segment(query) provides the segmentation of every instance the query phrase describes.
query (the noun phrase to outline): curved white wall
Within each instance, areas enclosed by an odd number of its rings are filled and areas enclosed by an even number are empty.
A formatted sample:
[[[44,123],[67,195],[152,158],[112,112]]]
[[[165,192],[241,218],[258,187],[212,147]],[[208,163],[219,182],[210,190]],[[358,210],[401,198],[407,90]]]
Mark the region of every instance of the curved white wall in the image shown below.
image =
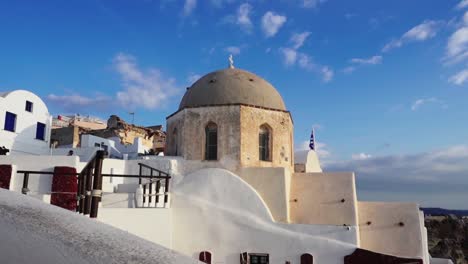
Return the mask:
[[[207,250],[213,254],[213,263],[239,263],[239,254],[243,252],[270,254],[270,263],[284,263],[288,261],[299,263],[300,254],[311,253],[317,263],[342,264],[344,256],[353,252],[356,247],[357,233],[354,227],[349,230],[342,226],[284,224],[273,222],[271,214],[260,197],[254,189],[236,175],[226,170],[220,169],[202,169],[186,176],[176,185],[172,189],[173,249],[198,259],[199,252]]]
[[[4,146],[10,150],[10,154],[47,154],[49,150],[50,139],[51,121],[52,120],[47,107],[43,101],[36,95],[28,91],[22,90],[16,90],[2,96],[0,94],[0,146]],[[15,132],[5,131],[4,128],[6,111],[16,114],[16,125]],[[45,140],[36,139],[36,132],[37,122],[40,122],[46,125],[45,134]],[[25,110],[27,100],[33,103],[33,109],[31,113]]]

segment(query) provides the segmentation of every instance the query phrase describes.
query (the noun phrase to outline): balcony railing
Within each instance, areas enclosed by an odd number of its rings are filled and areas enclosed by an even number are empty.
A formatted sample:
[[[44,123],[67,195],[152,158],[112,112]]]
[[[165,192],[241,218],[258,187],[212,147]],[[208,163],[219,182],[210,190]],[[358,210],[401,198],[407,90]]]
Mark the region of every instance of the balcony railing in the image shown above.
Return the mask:
[[[76,193],[77,201],[76,211],[81,214],[88,215],[92,218],[96,218],[98,214],[99,204],[102,198],[102,181],[103,177],[121,177],[125,178],[138,179],[138,183],[142,187],[143,191],[142,197],[143,203],[140,207],[158,207],[158,204],[163,203],[163,207],[167,207],[169,202],[169,192],[171,176],[167,173],[142,163],[138,163],[139,167],[139,174],[135,175],[129,174],[106,174],[102,173],[102,169],[103,161],[107,154],[105,151],[99,150],[87,164],[80,173],[61,173],[61,175],[75,177],[77,177],[78,185],[78,189]],[[30,175],[54,175],[54,172],[34,171],[18,170],[17,174],[23,174],[23,180],[22,193],[26,195],[31,191],[28,188]],[[162,196],[162,202],[160,200]]]

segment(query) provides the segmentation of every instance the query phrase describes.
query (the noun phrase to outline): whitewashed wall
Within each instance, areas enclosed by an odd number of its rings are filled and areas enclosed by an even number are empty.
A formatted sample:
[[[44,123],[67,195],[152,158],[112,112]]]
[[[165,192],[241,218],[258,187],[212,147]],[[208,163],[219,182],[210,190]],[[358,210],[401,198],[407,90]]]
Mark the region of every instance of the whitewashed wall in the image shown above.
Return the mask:
[[[99,210],[98,219],[105,223],[121,229],[145,239],[166,247],[168,248],[172,248],[172,223],[171,210],[162,208],[134,208],[130,209],[126,208],[100,208]]]
[[[178,184],[172,188],[173,249],[197,259],[200,251],[210,251],[213,255],[213,263],[223,263],[230,264],[239,263],[239,254],[243,252],[258,253],[268,253],[270,257],[270,263],[284,263],[289,260],[293,263],[299,263],[301,254],[306,253],[313,254],[315,263],[342,264],[344,256],[352,253],[356,247],[357,233],[354,226],[349,230],[342,226],[281,224],[273,222],[272,217],[264,202],[252,187],[237,176],[225,170],[219,169],[203,169],[187,176]]]
[[[53,172],[55,166],[65,166],[79,168],[80,164],[78,157],[74,156],[46,156],[24,155],[9,155],[7,156],[0,156],[0,164],[8,164],[15,165],[16,170],[13,170],[13,173],[10,184],[10,190],[21,192],[24,175],[16,172],[22,170]],[[31,191],[27,194],[37,198],[38,198],[46,202],[50,202],[50,195],[53,175],[37,174],[31,174],[29,177],[29,182],[28,187]]]
[[[50,143],[50,132],[52,119],[44,102],[36,95],[28,91],[22,90],[16,90],[6,94],[0,95],[0,146],[4,146],[10,150],[10,155],[39,154],[46,154],[50,151],[49,147]],[[15,132],[4,131],[5,117],[7,111],[17,115],[16,122]],[[36,139],[36,133],[37,121],[46,124],[45,135],[45,140]],[[33,102],[33,111],[29,112],[25,110],[26,102],[27,101]]]

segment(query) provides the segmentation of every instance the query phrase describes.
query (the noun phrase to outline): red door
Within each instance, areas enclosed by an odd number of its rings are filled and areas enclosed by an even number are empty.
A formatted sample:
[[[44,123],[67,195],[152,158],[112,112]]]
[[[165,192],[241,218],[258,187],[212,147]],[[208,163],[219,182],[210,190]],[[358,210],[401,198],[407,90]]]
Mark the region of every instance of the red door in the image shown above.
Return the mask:
[[[0,188],[9,189],[10,185],[11,176],[12,172],[12,166],[10,165],[0,165]]]
[[[51,204],[73,211],[76,211],[77,199],[77,184],[76,169],[72,167],[55,167],[53,176],[52,185]]]

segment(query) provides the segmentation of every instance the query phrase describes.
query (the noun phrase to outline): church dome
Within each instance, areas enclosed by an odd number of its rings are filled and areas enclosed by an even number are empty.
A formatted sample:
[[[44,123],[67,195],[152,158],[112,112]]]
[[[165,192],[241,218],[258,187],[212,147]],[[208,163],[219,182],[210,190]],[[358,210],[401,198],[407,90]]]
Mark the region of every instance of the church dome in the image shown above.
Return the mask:
[[[183,97],[179,106],[179,110],[188,107],[193,107],[217,105],[241,104],[280,110],[287,110],[282,98],[278,91],[268,82],[262,78],[254,74],[247,71],[235,68],[225,69],[209,73],[197,80],[186,92]]]

